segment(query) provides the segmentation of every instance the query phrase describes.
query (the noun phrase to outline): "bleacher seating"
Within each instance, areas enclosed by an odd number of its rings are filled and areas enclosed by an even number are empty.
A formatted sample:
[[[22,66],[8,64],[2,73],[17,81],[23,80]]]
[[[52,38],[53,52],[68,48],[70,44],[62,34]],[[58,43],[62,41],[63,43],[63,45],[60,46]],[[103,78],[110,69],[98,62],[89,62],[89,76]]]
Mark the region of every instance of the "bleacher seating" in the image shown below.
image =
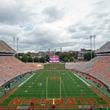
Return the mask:
[[[90,61],[89,62],[85,62],[73,63],[67,63],[66,66],[67,69],[72,69],[80,71],[88,74],[96,78],[101,81],[105,84],[110,88],[110,56],[98,56],[96,57]]]
[[[14,55],[15,51],[15,50],[10,47],[7,43],[1,40],[0,41],[0,53],[4,53],[2,52],[9,53],[13,53]]]
[[[39,69],[43,69],[44,68],[43,64],[37,63],[25,63],[30,67]]]
[[[14,57],[15,56],[0,56],[0,86],[3,85],[3,84],[17,76],[21,75],[28,72],[34,71],[38,69],[36,65],[36,68],[35,66],[31,66],[22,62]]]
[[[36,71],[37,69],[41,69],[40,68],[39,66],[34,66],[36,65],[38,64],[30,64],[32,63],[28,64],[24,63],[19,60],[18,59],[14,57],[15,51],[15,50],[10,47],[7,43],[1,40],[0,41],[0,86],[4,85],[4,84],[14,78],[29,72]]]

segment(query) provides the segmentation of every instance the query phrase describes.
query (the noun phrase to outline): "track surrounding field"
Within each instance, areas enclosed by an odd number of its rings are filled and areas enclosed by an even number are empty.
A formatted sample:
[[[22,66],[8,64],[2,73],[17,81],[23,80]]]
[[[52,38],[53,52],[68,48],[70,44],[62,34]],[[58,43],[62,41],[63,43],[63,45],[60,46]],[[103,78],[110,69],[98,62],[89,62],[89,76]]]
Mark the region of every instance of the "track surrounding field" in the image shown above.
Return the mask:
[[[23,105],[28,105],[32,102],[35,104],[33,105],[44,106],[50,106],[54,103],[60,108],[64,108],[69,105],[73,107],[73,106],[84,105],[93,105],[98,106],[100,105],[105,106],[108,104],[104,99],[100,97],[94,92],[92,90],[89,84],[82,80],[76,75],[71,72],[72,71],[66,70],[64,68],[64,64],[49,64],[47,65],[46,65],[44,70],[41,70],[35,73],[26,81],[19,86],[18,87],[16,91],[4,101],[3,102],[1,105],[4,106],[11,106],[16,105],[14,106]]]

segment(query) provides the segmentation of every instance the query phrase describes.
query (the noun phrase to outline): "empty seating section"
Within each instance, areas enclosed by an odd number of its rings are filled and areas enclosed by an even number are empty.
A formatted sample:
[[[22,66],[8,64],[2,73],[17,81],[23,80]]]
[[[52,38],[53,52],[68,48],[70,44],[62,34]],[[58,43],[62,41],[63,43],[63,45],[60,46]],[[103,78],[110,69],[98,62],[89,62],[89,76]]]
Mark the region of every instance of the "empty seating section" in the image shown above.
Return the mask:
[[[0,52],[7,52],[14,53],[16,51],[14,50],[5,42],[1,40],[0,41]]]
[[[104,83],[110,88],[110,56],[98,56],[96,57],[90,61],[88,62],[70,63],[71,64],[67,63],[66,65],[66,68],[71,69],[77,70],[88,74],[98,79]]]
[[[17,76],[21,75],[25,73],[37,70],[37,67],[33,66],[30,66],[24,63],[17,59],[13,56],[0,56],[0,86],[3,85],[3,84]]]
[[[36,63],[25,63],[30,67],[39,69],[43,69],[44,68],[43,64],[38,63],[40,64]]]

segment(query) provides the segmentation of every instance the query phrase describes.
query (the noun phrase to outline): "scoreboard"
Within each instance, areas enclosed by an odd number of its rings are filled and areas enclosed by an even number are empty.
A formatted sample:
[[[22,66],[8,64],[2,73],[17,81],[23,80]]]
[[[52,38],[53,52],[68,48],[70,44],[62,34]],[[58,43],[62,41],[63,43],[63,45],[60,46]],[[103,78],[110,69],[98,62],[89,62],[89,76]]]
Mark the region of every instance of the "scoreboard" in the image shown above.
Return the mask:
[[[49,62],[52,63],[56,63],[60,62],[60,59],[58,55],[52,55],[51,57],[50,55]]]

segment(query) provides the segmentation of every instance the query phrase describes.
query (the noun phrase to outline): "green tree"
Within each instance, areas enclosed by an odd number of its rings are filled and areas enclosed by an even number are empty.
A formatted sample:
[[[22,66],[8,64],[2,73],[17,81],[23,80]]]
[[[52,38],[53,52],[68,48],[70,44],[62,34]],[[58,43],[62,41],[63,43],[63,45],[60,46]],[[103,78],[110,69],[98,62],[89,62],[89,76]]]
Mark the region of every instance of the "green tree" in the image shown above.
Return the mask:
[[[39,58],[37,57],[35,57],[34,60],[34,62],[39,62]]]
[[[88,52],[84,54],[84,60],[87,61],[91,60],[91,56],[92,56],[93,59],[95,56],[94,52],[90,53],[92,52]],[[93,55],[91,55],[91,54],[92,54]]]
[[[49,56],[47,54],[45,57],[45,61],[48,62],[49,60]]]
[[[28,56],[25,54],[24,54],[21,59],[23,62],[28,62]]]
[[[33,62],[33,58],[30,56],[28,56],[28,62]]]
[[[69,60],[71,62],[75,61],[74,60],[74,57],[70,57]]]
[[[40,57],[42,58],[39,58],[39,62],[44,63],[45,62],[45,58],[44,57]]]
[[[68,57],[66,55],[63,60],[64,62],[68,62]]]

